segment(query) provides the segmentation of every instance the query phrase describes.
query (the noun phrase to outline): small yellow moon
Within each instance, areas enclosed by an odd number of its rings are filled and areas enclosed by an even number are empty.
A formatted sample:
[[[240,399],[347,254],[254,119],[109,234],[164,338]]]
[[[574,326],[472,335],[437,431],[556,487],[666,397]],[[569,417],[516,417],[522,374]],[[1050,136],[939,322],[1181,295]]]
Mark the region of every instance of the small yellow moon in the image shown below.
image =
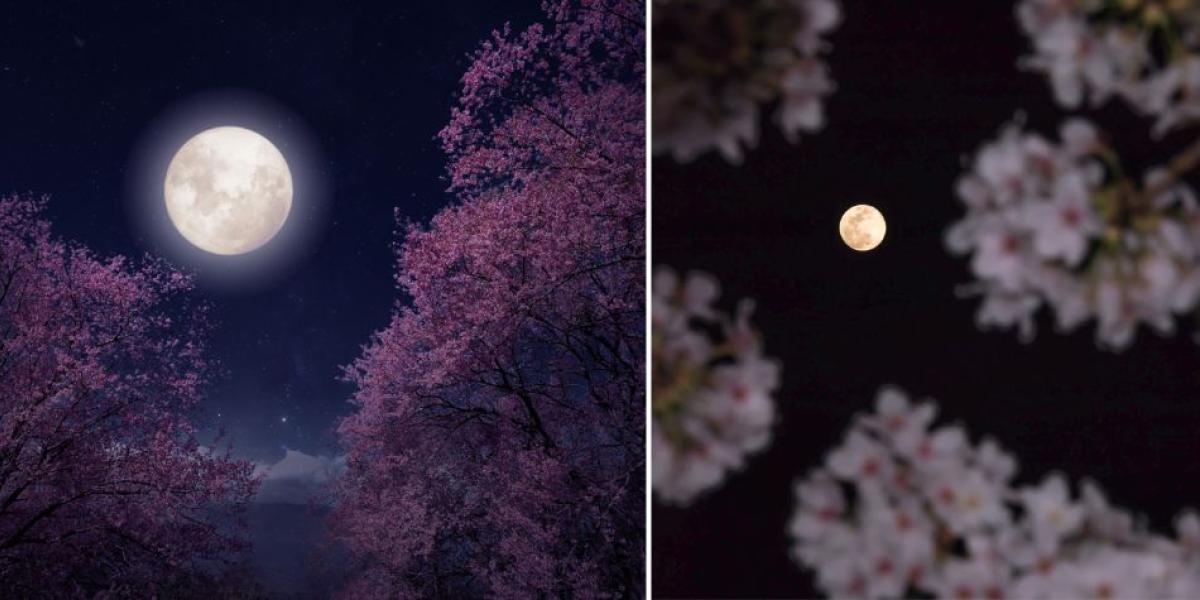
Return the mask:
[[[282,228],[292,206],[293,190],[291,173],[282,154],[268,139],[253,131],[240,127],[224,126],[206,130],[189,139],[172,158],[164,182],[164,194],[169,218],[186,240],[212,254],[235,255],[252,251],[269,242]]]
[[[883,241],[886,233],[886,222],[880,211],[869,205],[861,204],[850,207],[842,216],[839,225],[839,230],[841,237],[847,246],[857,251],[868,251],[874,249]]]

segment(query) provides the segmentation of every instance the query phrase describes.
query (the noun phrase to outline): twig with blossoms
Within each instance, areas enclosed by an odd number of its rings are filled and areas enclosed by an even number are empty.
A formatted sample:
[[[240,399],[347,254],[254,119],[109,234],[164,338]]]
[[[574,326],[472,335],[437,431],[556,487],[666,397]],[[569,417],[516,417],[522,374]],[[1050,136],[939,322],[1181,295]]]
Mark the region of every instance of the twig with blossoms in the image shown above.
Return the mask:
[[[1200,215],[1194,191],[1179,179],[1200,161],[1200,144],[1189,148],[1163,168],[1150,170],[1139,187],[1124,170],[1114,149],[1102,139],[1089,121],[1071,118],[1062,125],[1059,144],[1023,130],[1019,122],[1006,127],[998,139],[983,146],[975,157],[971,171],[959,179],[956,192],[968,210],[966,216],[950,228],[945,242],[952,253],[971,255],[971,268],[978,281],[962,292],[984,296],[977,318],[980,327],[1017,327],[1023,340],[1033,339],[1035,314],[1044,304],[1053,311],[1059,331],[1069,331],[1094,318],[1098,345],[1117,351],[1130,346],[1140,323],[1166,334],[1174,331],[1176,315],[1194,309],[1200,297]]]
[[[749,324],[753,303],[743,300],[732,320],[712,307],[720,292],[716,280],[707,274],[692,272],[683,280],[672,270],[661,267],[654,273],[652,307],[652,468],[653,490],[662,501],[679,505],[689,504],[701,493],[718,485],[730,471],[742,468],[747,455],[760,451],[769,443],[775,408],[772,396],[778,385],[779,368],[776,362],[763,356],[759,337]]]
[[[1190,509],[1177,518],[1175,539],[1158,536],[1141,527],[1131,514],[1110,505],[1096,485],[1085,482],[1078,497],[1073,497],[1064,476],[1053,474],[1034,486],[1014,486],[1017,462],[990,439],[974,445],[960,426],[932,427],[937,408],[930,402],[912,404],[898,388],[886,387],[879,392],[875,412],[856,417],[842,444],[829,453],[824,464],[795,485],[797,508],[789,527],[794,560],[815,571],[817,585],[833,598],[896,598],[924,594],[960,598],[1200,598],[1200,517]]]
[[[1193,0],[1023,0],[1018,4],[1017,17],[1023,31],[1033,42],[1033,55],[1023,58],[1020,64],[1032,71],[1044,73],[1050,79],[1056,101],[1064,108],[1078,108],[1086,98],[1094,107],[1115,96],[1145,115],[1155,117],[1154,133],[1160,135],[1178,127],[1195,123],[1200,116],[1200,6]]]
[[[731,163],[740,163],[744,149],[757,145],[760,105],[777,102],[776,122],[793,143],[801,131],[816,131],[824,126],[823,99],[835,89],[820,55],[829,45],[821,38],[840,22],[840,4],[835,0],[655,0],[653,7],[653,63],[652,100],[654,153],[669,152],[677,161],[687,162],[715,148]]]

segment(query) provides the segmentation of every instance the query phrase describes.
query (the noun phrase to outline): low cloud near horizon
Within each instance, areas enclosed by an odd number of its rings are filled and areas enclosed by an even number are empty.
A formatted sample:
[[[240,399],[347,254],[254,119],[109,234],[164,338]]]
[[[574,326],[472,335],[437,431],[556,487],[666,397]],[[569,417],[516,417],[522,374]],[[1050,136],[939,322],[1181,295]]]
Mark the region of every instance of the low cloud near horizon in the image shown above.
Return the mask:
[[[254,499],[257,503],[275,503],[306,504],[346,467],[344,457],[340,456],[310,455],[297,450],[285,449],[285,456],[274,464],[259,463],[255,473],[263,476],[259,490]]]

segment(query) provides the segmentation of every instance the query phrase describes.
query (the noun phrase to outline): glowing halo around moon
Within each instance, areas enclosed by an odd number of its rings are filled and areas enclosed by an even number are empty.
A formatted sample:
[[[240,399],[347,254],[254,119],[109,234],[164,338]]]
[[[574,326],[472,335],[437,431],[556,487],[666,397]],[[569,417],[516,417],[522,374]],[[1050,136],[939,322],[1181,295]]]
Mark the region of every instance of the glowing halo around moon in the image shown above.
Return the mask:
[[[864,204],[859,204],[851,207],[844,212],[839,223],[839,231],[842,239],[846,245],[857,251],[864,252],[876,248],[883,240],[886,234],[886,222],[881,212],[872,206]]]
[[[236,255],[250,252],[268,243],[282,228],[292,208],[293,182],[287,162],[280,151],[265,137],[249,129],[231,126],[222,126],[205,130],[188,139],[170,161],[163,186],[165,203],[170,221],[187,241],[206,252],[221,255]]]
[[[333,195],[330,177],[330,165],[305,116],[261,93],[231,88],[217,88],[174,99],[149,119],[131,148],[126,173],[126,215],[136,243],[144,250],[194,275],[199,287],[237,294],[265,289],[295,274],[299,267],[314,256],[333,222],[329,217]],[[230,185],[228,208],[215,208],[209,223],[195,217],[204,214],[205,180],[216,186]],[[273,184],[254,189],[255,170]],[[221,176],[220,160],[233,167]],[[226,214],[237,217],[223,223],[217,218]],[[218,192],[207,199],[226,200]],[[196,195],[188,202],[189,189]]]

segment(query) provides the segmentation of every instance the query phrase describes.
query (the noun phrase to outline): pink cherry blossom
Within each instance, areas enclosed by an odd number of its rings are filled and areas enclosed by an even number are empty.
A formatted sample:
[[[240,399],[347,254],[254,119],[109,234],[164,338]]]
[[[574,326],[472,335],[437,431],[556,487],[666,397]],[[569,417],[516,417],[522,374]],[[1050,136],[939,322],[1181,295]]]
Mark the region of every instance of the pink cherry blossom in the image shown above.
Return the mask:
[[[80,245],[55,238],[41,215],[45,201],[19,197],[0,198],[0,589],[6,597],[128,596],[151,597],[165,592],[244,546],[235,519],[258,485],[251,462],[231,459],[226,450],[200,447],[187,415],[197,404],[209,370],[204,356],[205,310],[188,299],[191,279],[161,262],[99,257]]]
[[[729,162],[740,163],[744,150],[757,146],[761,107],[768,103],[779,102],[774,119],[788,139],[795,143],[801,131],[819,131],[825,124],[823,101],[835,88],[821,55],[829,46],[823,38],[840,23],[840,4],[835,0],[755,0],[750,2],[677,0],[655,0],[654,7],[653,143],[655,153],[668,153],[682,163],[715,149]]]
[[[945,243],[953,254],[970,254],[970,268],[977,282],[963,288],[964,294],[984,297],[976,318],[980,328],[1017,328],[1023,340],[1033,339],[1035,313],[1044,306],[1052,310],[1059,330],[1070,331],[1090,320],[1096,321],[1096,342],[1105,349],[1122,350],[1131,344],[1140,325],[1165,334],[1174,330],[1177,315],[1189,312],[1200,298],[1200,218],[1194,193],[1186,184],[1156,168],[1137,186],[1122,173],[1115,151],[1102,141],[1093,124],[1074,118],[1063,124],[1058,145],[1014,123],[979,150],[971,170],[961,178],[956,189],[968,213],[948,230]]]
[[[637,597],[643,593],[644,535],[644,112],[643,3],[632,0],[570,0],[545,3],[547,21],[520,32],[499,30],[473,54],[449,123],[439,135],[447,155],[450,189],[458,199],[424,226],[408,224],[395,248],[401,298],[389,324],[374,335],[345,375],[356,387],[353,412],[337,430],[346,451],[346,473],[336,484],[332,534],[350,550],[353,573],[342,595],[349,598],[382,597]]]
[[[1016,12],[1021,29],[1032,41],[1033,53],[1019,62],[1024,68],[1045,74],[1050,81],[1056,101],[1063,107],[1077,109],[1086,100],[1094,107],[1113,98],[1119,98],[1140,112],[1156,118],[1153,130],[1158,135],[1200,119],[1200,22],[1195,17],[1195,8],[1188,2],[1102,2],[1094,0],[1020,0]]]
[[[802,566],[813,571],[818,588],[833,598],[894,598],[924,596],[967,598],[1191,598],[1200,593],[1200,521],[1194,511],[1184,511],[1176,522],[1176,540],[1153,534],[1125,511],[1110,506],[1095,484],[1083,483],[1080,495],[1073,495],[1065,476],[1054,474],[1033,485],[1013,486],[1017,461],[989,439],[973,445],[960,427],[931,428],[932,403],[910,404],[901,391],[890,387],[881,389],[875,411],[855,418],[842,444],[831,450],[826,461],[795,484],[796,509],[787,531],[793,541],[791,556]],[[921,464],[920,455],[901,445],[914,435],[931,442],[940,432],[951,432],[944,459]]]
[[[705,491],[719,485],[730,472],[743,468],[747,456],[760,451],[768,445],[775,416],[774,393],[778,387],[779,365],[763,356],[758,336],[749,323],[753,304],[744,301],[732,319],[713,307],[720,290],[714,277],[694,271],[682,279],[669,268],[658,268],[653,277],[651,361],[653,371],[652,468],[653,488],[659,500],[678,505],[689,504]],[[715,339],[707,330],[716,325],[721,335]]]

